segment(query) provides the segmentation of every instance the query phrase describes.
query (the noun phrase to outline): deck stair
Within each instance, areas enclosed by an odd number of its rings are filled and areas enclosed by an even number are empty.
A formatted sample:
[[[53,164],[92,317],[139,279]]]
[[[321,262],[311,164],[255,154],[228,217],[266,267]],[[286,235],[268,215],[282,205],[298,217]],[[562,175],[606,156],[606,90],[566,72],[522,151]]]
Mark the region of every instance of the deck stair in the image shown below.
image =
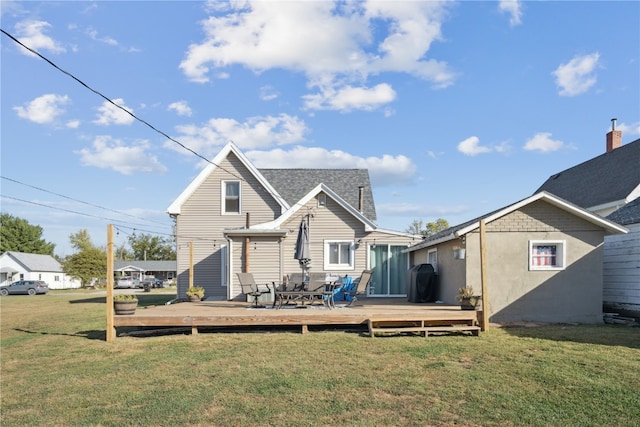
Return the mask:
[[[419,318],[409,318],[401,319],[390,317],[372,317],[368,319],[369,334],[372,338],[377,335],[388,334],[418,333],[425,337],[430,335],[458,333],[469,334],[474,336],[478,336],[481,329],[477,324],[477,320],[467,319],[438,320]]]

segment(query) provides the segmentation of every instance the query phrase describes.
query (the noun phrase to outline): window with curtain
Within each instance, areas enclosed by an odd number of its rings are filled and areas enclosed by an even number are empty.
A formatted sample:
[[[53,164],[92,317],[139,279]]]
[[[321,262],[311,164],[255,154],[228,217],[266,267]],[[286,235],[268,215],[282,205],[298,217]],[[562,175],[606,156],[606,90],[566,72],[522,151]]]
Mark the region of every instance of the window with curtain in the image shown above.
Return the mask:
[[[529,241],[529,270],[561,270],[565,268],[565,241]]]
[[[240,181],[225,181],[222,183],[223,187],[223,192],[224,196],[223,201],[223,214],[239,214],[241,206],[240,201]]]
[[[351,241],[325,241],[324,266],[324,270],[353,269],[354,267],[354,243]]]

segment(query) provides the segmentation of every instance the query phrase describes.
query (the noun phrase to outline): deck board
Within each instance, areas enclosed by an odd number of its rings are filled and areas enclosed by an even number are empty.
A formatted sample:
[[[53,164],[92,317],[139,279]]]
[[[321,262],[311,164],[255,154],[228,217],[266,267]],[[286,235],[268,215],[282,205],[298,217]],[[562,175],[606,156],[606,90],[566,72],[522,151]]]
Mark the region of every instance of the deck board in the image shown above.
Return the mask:
[[[367,326],[370,319],[381,321],[409,321],[417,319],[431,325],[450,324],[463,324],[476,325],[478,320],[478,312],[461,310],[459,306],[450,306],[439,304],[414,304],[398,299],[368,299],[350,307],[338,307],[332,310],[320,305],[303,308],[288,308],[277,309],[269,308],[259,309],[251,308],[249,304],[233,301],[213,301],[187,302],[168,305],[138,308],[134,315],[115,315],[113,325],[117,327],[190,327],[195,334],[198,327],[271,326],[300,326],[303,333],[308,331],[308,326],[351,325]]]

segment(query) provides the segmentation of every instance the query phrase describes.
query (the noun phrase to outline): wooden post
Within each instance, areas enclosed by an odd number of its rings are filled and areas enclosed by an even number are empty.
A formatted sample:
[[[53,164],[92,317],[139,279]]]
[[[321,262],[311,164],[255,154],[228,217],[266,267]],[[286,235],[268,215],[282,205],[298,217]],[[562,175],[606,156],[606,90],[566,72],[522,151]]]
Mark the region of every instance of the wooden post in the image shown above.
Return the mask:
[[[481,327],[484,332],[489,329],[489,301],[487,287],[486,258],[486,230],[484,219],[480,221],[480,251],[481,273],[482,302],[482,323]]]
[[[189,288],[192,288],[194,285],[193,280],[194,282],[194,274],[193,270],[194,266],[193,261],[193,243],[191,240],[189,243]]]
[[[107,261],[107,270],[106,285],[107,289],[106,304],[107,309],[106,312],[107,318],[106,341],[111,342],[115,340],[116,336],[116,330],[114,324],[114,308],[113,304],[114,284],[114,253],[113,230],[113,224],[107,224],[107,251],[106,255]]]

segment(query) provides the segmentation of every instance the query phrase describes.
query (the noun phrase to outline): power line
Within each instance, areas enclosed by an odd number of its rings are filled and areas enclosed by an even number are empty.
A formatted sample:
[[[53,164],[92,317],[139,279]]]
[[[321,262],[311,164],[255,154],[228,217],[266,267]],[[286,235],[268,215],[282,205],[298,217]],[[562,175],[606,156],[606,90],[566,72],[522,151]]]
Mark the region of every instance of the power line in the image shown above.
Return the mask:
[[[97,90],[93,88],[81,80],[71,73],[63,69],[37,51],[25,45],[12,35],[0,27],[0,31],[18,44],[43,60],[59,71],[68,76],[92,92],[105,100],[112,105],[129,115],[136,120],[144,124],[156,132],[208,163],[218,167],[239,179],[244,181],[244,179],[238,176],[232,171],[227,170],[221,166],[214,163],[207,158],[173,138],[166,133],[158,129],[143,119],[140,118],[133,113],[121,106],[115,103],[109,98]]]
[[[28,184],[24,183],[14,179],[3,176],[0,176],[3,179],[9,181],[28,187],[50,194],[58,196],[72,201],[115,213],[137,219],[144,220],[163,225],[167,225],[159,221],[154,220],[140,217],[116,210],[91,203],[80,200],[61,194],[48,190]]]
[[[110,218],[100,216],[81,212],[75,211],[68,209],[53,206],[41,203],[26,200],[10,196],[0,194],[0,197],[25,203],[57,210],[84,216],[95,218],[102,220],[110,221],[116,223],[127,223],[121,220]],[[128,224],[144,226],[145,224],[128,223]]]

